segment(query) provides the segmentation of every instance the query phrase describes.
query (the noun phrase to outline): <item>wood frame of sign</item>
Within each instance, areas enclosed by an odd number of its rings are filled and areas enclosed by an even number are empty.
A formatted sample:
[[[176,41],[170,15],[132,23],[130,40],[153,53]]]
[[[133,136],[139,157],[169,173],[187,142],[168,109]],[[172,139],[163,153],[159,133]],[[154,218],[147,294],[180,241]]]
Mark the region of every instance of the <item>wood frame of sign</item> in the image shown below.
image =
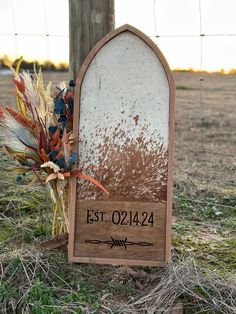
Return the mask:
[[[171,240],[173,179],[172,175],[173,159],[174,114],[174,104],[175,90],[174,81],[168,64],[160,50],[152,40],[140,31],[129,25],[125,25],[109,33],[98,42],[90,52],[87,57],[82,66],[76,81],[74,116],[74,129],[75,134],[79,134],[80,127],[78,122],[80,118],[81,88],[86,72],[92,61],[102,47],[119,34],[126,32],[130,32],[144,41],[152,50],[156,55],[163,67],[169,86],[169,122],[167,166],[167,196],[164,203],[145,201],[147,202],[131,201],[113,201],[112,199],[104,200],[81,200],[77,190],[78,186],[78,181],[75,175],[72,175],[70,183],[71,190],[69,212],[69,234],[68,257],[69,262],[74,262],[104,264],[140,265],[147,266],[164,266],[171,259]],[[139,232],[141,236],[139,240],[132,239],[132,228],[127,227],[126,236],[121,237],[116,229],[109,228],[104,230],[103,239],[94,238],[87,227],[95,219],[100,219],[100,222],[105,220],[104,215],[111,217],[115,228],[118,228],[117,224],[124,220],[131,224],[137,222]],[[153,235],[145,237],[146,231],[153,223],[153,217],[159,221],[158,229],[153,230]],[[78,153],[80,142],[74,144],[73,150]],[[108,230],[113,230],[116,236],[107,236]],[[134,218],[138,212],[142,212],[142,217]],[[139,254],[137,258],[136,250],[143,250],[143,254]],[[102,223],[98,226],[100,234],[102,231]],[[109,253],[112,247],[114,254]],[[91,247],[91,252],[88,248],[89,243]],[[107,255],[105,248],[109,249]],[[133,211],[134,207],[136,211],[134,215]],[[95,211],[99,213],[94,216]]]

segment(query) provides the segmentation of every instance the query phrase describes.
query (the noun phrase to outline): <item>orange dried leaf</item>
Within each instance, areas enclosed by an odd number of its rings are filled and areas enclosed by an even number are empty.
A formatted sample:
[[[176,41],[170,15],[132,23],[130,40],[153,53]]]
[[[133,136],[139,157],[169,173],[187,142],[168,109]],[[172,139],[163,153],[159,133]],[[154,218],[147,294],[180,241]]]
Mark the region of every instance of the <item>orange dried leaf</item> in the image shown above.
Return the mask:
[[[5,107],[5,109],[9,115],[13,117],[16,121],[24,127],[25,127],[29,128],[34,129],[36,125],[35,125],[34,121],[31,120],[27,118],[20,113],[16,111],[10,107],[6,106],[8,107]]]
[[[9,147],[5,145],[2,147],[2,151],[9,157],[12,157],[12,152],[13,150]]]
[[[52,180],[56,179],[58,176],[58,174],[57,173],[53,173],[49,175],[46,179],[46,183],[47,183]]]
[[[78,173],[77,171],[76,176],[89,181],[94,184],[98,187],[104,192],[107,194],[109,193],[105,188],[104,186],[100,184],[97,180],[89,176],[79,172]]]
[[[23,83],[15,79],[13,79],[13,82],[16,86],[18,90],[22,93],[24,93],[25,89],[25,87]]]
[[[62,173],[58,172],[57,175],[58,173],[58,179],[61,180],[65,180],[64,175]]]
[[[0,107],[0,118],[4,118],[4,111],[2,107]]]
[[[62,151],[60,152],[56,155],[55,159],[58,159],[64,156],[64,153]]]
[[[77,137],[75,133],[73,131],[69,136],[69,140],[75,140]]]
[[[54,134],[53,133],[52,140],[50,141],[50,145],[52,149],[57,143],[59,139],[60,131],[60,130],[58,127],[57,129]]]
[[[40,158],[45,162],[49,161],[50,160],[46,153],[44,149],[41,149],[40,153],[39,154]]]
[[[68,135],[65,127],[64,129],[62,139],[63,144],[66,144],[68,141]]]
[[[57,145],[51,148],[54,149],[52,150],[58,151],[61,146],[62,146],[62,142],[61,139],[59,139]]]

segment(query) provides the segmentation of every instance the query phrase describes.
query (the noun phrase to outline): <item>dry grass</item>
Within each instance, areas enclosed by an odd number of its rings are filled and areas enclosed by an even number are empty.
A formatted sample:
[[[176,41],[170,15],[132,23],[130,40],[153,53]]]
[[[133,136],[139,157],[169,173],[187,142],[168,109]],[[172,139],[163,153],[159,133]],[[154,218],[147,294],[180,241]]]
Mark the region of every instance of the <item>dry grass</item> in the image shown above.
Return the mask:
[[[129,302],[123,305],[119,304],[119,309],[118,313],[148,313],[152,314],[157,313],[168,313],[173,307],[177,299],[182,299],[185,309],[195,304],[195,313],[201,313],[201,311],[206,311],[214,313],[220,313],[231,314],[235,312],[236,308],[236,289],[232,282],[223,280],[215,277],[214,274],[206,273],[203,269],[199,269],[193,257],[181,260],[174,260],[162,273],[156,272],[152,274],[153,285],[141,294]]]
[[[177,89],[176,98],[176,123],[175,146],[175,178],[176,184],[182,184],[194,190],[201,188],[209,191],[213,191],[235,193],[236,189],[235,172],[236,168],[236,130],[235,126],[236,106],[236,94],[235,83],[236,75],[186,73],[176,72],[174,75]],[[201,76],[203,78],[202,85],[202,90],[199,89]]]
[[[236,135],[235,122],[236,110],[235,101],[236,97],[235,81],[236,75],[203,74],[202,91],[199,90],[200,73],[174,73],[177,88],[176,107],[175,166],[174,170],[175,192],[174,206],[176,216],[173,223],[173,244],[175,253],[171,264],[165,269],[134,267],[122,267],[87,265],[68,265],[65,253],[47,253],[40,250],[37,243],[50,236],[50,226],[48,216],[48,204],[44,201],[45,195],[37,186],[29,188],[23,185],[16,185],[13,178],[7,174],[6,169],[10,161],[1,155],[0,173],[1,177],[0,190],[0,269],[0,313],[7,313],[128,313],[167,313],[173,305],[180,302],[185,314],[202,313],[214,313],[231,314],[236,313],[235,240],[235,231],[236,183],[235,179],[236,161]],[[0,102],[7,105],[14,103],[14,98],[11,77],[7,75],[0,80]],[[62,80],[69,80],[66,73],[50,73],[45,75],[46,79],[57,83]]]
[[[0,279],[3,284],[1,292],[6,295],[11,293],[11,298],[3,298],[0,307],[1,313],[101,313],[139,314],[170,313],[174,305],[178,302],[189,313],[216,313],[231,314],[236,313],[236,289],[233,279],[218,278],[214,273],[199,267],[194,258],[181,258],[175,255],[172,262],[166,269],[144,269],[136,267],[131,268],[127,266],[123,267],[81,265],[80,267],[68,265],[62,255],[43,253],[34,246],[27,249],[2,254]],[[18,299],[14,295],[13,283],[19,283]],[[133,286],[139,289],[130,288]]]

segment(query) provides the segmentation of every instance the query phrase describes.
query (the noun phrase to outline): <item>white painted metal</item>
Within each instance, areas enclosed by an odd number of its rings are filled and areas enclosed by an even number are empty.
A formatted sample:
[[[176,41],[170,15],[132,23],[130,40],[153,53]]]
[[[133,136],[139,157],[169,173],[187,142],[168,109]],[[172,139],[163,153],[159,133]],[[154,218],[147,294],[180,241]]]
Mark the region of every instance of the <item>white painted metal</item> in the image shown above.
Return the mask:
[[[83,169],[92,165],[104,168],[114,167],[110,159],[122,158],[130,145],[137,147],[141,153],[141,170],[137,161],[132,171],[140,176],[149,175],[149,181],[162,180],[166,184],[166,179],[160,174],[155,159],[151,166],[153,170],[151,174],[141,172],[146,170],[144,163],[152,162],[145,157],[148,150],[153,154],[162,146],[161,154],[165,157],[165,177],[166,175],[169,121],[169,84],[163,66],[155,53],[142,39],[130,32],[126,31],[116,36],[100,49],[92,61],[86,73],[82,83],[81,92],[80,115],[79,154],[80,164]],[[113,188],[119,185],[119,178],[124,176],[128,162],[135,162],[131,155],[138,153],[129,151],[131,157],[126,161],[126,166],[120,166],[121,170],[116,169],[114,176],[116,183]],[[151,200],[157,200],[154,196]]]

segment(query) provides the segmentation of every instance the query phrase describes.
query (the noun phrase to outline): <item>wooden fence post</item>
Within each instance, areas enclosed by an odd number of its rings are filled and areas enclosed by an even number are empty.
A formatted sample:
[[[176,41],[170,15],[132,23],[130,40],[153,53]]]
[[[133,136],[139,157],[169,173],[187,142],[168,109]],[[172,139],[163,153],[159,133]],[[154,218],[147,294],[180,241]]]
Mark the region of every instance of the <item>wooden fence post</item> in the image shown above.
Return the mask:
[[[69,36],[70,58],[69,74],[70,79],[76,79],[80,68],[87,55],[93,47],[103,36],[109,32],[114,29],[115,18],[114,9],[114,0],[69,0]]]

